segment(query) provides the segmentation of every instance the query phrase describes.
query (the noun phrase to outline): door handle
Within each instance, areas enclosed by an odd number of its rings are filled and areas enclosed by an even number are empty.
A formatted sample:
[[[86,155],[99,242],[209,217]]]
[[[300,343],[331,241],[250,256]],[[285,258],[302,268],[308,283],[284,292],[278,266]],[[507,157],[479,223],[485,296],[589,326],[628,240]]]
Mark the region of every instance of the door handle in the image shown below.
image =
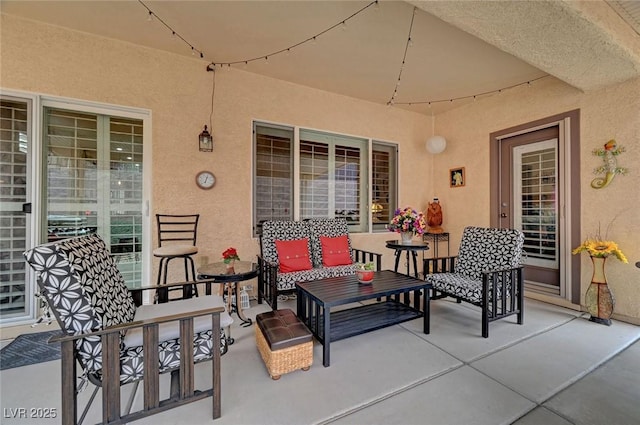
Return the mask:
[[[507,214],[505,213],[501,213],[500,216],[502,218],[506,218],[507,216]]]
[[[23,203],[22,206],[22,212],[25,213],[31,213],[32,211],[32,203]]]

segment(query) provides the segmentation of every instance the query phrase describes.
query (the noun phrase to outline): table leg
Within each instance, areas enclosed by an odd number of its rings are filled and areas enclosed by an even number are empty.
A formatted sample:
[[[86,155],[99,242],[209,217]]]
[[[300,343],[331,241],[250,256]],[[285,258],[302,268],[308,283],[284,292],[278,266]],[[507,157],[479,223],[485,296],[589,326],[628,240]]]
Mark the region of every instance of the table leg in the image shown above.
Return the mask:
[[[415,251],[411,251],[411,252],[413,259],[414,276],[417,278],[418,278],[417,258],[417,252]]]
[[[252,325],[252,319],[248,318],[244,315],[243,311],[240,307],[240,295],[238,289],[238,282],[233,282],[228,284],[231,290],[235,295],[236,303],[234,307],[237,315],[239,319],[243,322],[242,326],[247,327]],[[228,295],[229,302],[231,302],[231,295]]]
[[[401,250],[395,250],[395,264],[394,271],[397,272],[398,272],[399,265],[400,259],[402,253]]]
[[[325,307],[323,310],[323,330],[322,334],[323,348],[323,367],[330,367],[330,308]]]
[[[406,275],[409,276],[410,276],[410,251],[408,250],[406,250]]]

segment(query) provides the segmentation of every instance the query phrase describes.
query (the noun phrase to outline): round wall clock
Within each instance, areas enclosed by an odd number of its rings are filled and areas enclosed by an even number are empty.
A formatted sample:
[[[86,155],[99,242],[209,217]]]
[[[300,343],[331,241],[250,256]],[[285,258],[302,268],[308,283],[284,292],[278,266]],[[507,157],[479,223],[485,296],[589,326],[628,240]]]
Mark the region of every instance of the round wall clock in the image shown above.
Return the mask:
[[[205,190],[210,189],[215,185],[216,179],[212,172],[206,171],[200,171],[196,176],[196,183],[198,187]]]

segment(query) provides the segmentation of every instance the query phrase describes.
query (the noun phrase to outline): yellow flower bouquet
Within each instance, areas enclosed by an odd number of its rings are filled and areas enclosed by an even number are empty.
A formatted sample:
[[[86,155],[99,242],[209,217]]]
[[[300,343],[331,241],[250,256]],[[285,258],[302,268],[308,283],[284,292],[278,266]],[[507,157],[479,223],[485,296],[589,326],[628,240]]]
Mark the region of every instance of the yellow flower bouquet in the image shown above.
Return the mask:
[[[583,243],[572,251],[573,254],[577,254],[584,251],[593,257],[606,258],[612,255],[624,263],[628,263],[627,259],[616,243],[612,241],[605,241],[598,239],[586,239]]]

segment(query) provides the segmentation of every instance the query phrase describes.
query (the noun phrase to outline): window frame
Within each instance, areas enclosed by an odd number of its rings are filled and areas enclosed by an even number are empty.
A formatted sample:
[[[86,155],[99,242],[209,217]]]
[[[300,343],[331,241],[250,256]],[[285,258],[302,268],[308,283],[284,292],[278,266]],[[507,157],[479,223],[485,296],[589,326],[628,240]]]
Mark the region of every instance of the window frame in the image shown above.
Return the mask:
[[[373,197],[372,189],[373,169],[373,149],[380,148],[390,152],[389,175],[393,180],[389,185],[389,220],[398,205],[398,162],[399,154],[398,142],[388,141],[355,135],[338,133],[319,129],[255,119],[252,122],[252,202],[252,221],[253,237],[259,237],[261,228],[258,213],[257,186],[257,127],[261,126],[287,130],[292,132],[292,147],[290,152],[292,165],[291,173],[292,193],[292,209],[287,220],[301,220],[301,195],[300,188],[301,184],[300,173],[301,166],[300,161],[301,134],[309,133],[324,136],[328,139],[337,139],[357,141],[361,144],[361,162],[366,169],[364,174],[361,170],[361,181],[364,188],[359,200],[361,207],[361,215],[365,218],[364,223],[356,225],[350,225],[350,231],[357,233],[378,233],[387,231],[386,226],[388,222],[387,218],[374,223],[372,207]],[[331,161],[335,161],[335,151],[332,147]]]

